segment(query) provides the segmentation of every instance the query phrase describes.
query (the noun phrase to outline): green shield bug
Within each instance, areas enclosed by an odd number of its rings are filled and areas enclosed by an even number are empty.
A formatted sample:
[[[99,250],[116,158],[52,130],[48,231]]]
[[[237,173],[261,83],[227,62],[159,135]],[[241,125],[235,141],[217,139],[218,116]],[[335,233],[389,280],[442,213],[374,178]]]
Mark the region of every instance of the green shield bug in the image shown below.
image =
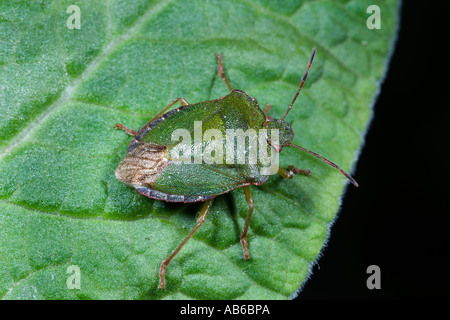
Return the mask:
[[[240,238],[244,253],[244,259],[249,259],[247,235],[254,207],[250,185],[261,185],[267,180],[270,174],[276,173],[287,179],[292,179],[295,174],[310,174],[310,170],[303,170],[290,166],[285,170],[277,166],[277,157],[283,147],[294,147],[319,158],[340,171],[353,185],[358,186],[357,182],[348,174],[331,161],[309,150],[291,143],[294,136],[292,128],[285,120],[304,84],[315,55],[316,48],[314,46],[306,69],[294,98],[282,118],[278,120],[267,115],[270,105],[263,112],[256,100],[240,90],[233,89],[224,72],[221,55],[217,54],[219,75],[231,93],[218,99],[189,105],[185,98],[176,98],[149,121],[146,125],[136,132],[120,124],[115,125],[134,137],[127,150],[127,154],[116,170],[116,177],[121,181],[133,187],[140,193],[150,198],[170,202],[204,202],[194,227],[185,238],[161,264],[159,289],[165,287],[165,269],[175,256],[205,221],[216,196],[242,187],[248,206],[248,213]],[[181,103],[181,107],[167,111],[177,103]]]

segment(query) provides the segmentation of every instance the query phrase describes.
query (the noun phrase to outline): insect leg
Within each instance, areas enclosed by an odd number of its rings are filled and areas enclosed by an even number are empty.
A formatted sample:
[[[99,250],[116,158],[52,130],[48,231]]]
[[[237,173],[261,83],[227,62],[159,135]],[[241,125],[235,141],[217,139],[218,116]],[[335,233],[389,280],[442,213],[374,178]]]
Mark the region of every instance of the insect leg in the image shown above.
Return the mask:
[[[290,165],[289,167],[288,165],[288,170],[293,172],[295,174],[300,174],[309,176],[311,175],[311,171],[306,169],[305,171],[305,169],[301,169],[297,168],[292,165]]]
[[[272,119],[272,117],[268,115],[267,114],[272,107],[270,104],[267,104],[266,109],[265,107],[264,113],[266,116],[266,121],[271,121]]]
[[[287,170],[283,169],[280,166],[277,173],[281,176],[286,179],[292,179],[294,174],[301,174],[310,176],[311,173],[310,170],[304,170],[296,168],[292,165],[291,165],[289,166],[288,166]]]
[[[164,115],[168,110],[178,102],[183,106],[185,106],[189,104],[187,100],[184,98],[176,98],[170,103],[160,111],[144,126],[135,134],[137,135],[147,128],[148,128],[149,125],[157,119]]]
[[[220,53],[215,54],[217,55],[219,65],[218,68],[220,78],[223,80],[227,87],[230,91],[230,93],[233,89],[231,85],[224,72],[223,68],[222,57]]]
[[[241,243],[244,249],[244,257],[246,260],[249,259],[247,240],[246,241],[249,226],[254,208],[254,201],[252,195],[251,190],[249,186],[244,186],[243,188],[246,199],[249,209],[248,208],[248,213],[244,226],[243,230],[240,236]]]
[[[144,129],[155,120],[161,117],[169,109],[178,102],[183,106],[187,105],[189,104],[185,98],[175,98],[170,104],[165,107],[159,112],[141,129],[137,132],[131,129],[130,129],[119,123],[115,124],[115,129],[119,129],[123,130],[130,135],[135,136],[142,130]]]
[[[150,123],[159,118],[164,114],[173,106],[178,102],[182,105],[180,106],[184,106],[189,104],[187,100],[184,98],[176,98],[169,104],[165,107],[152,118],[153,119],[148,122]]]
[[[206,218],[209,213],[213,200],[213,198],[206,201],[205,202],[200,212],[195,226],[185,238],[176,248],[166,259],[162,261],[159,274],[160,274],[160,283],[158,288],[164,288],[165,284],[165,269],[176,255],[181,249],[190,239],[206,220]]]
[[[134,136],[136,136],[137,132],[133,130],[124,126],[124,125],[118,123],[115,125],[115,129],[120,129],[124,131],[128,134]]]

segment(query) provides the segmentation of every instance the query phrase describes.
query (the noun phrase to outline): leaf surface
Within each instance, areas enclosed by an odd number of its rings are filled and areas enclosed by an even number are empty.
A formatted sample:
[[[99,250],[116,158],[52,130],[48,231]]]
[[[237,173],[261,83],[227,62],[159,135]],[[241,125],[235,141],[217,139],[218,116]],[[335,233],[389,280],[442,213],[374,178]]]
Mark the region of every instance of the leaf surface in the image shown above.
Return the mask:
[[[68,29],[66,8],[73,3],[65,1],[1,1],[0,9],[0,298],[10,299],[285,299],[293,296],[305,281],[326,240],[347,182],[342,175],[317,159],[294,149],[285,148],[280,157],[280,166],[294,165],[312,171],[312,177],[297,175],[290,181],[274,175],[262,186],[252,188],[256,206],[249,234],[250,261],[244,261],[239,237],[248,210],[242,189],[216,198],[208,219],[167,268],[166,290],[157,290],[159,265],[193,227],[202,204],[171,204],[145,198],[115,178],[114,172],[132,138],[113,128],[117,122],[137,130],[176,97],[184,97],[191,103],[219,98],[228,91],[217,75],[216,53],[222,52],[226,72],[233,86],[257,98],[260,105],[272,104],[271,117],[280,118],[293,97],[306,66],[312,47],[317,44],[317,54],[305,87],[287,119],[293,126],[296,136],[293,142],[323,155],[351,171],[371,117],[373,101],[385,71],[396,28],[398,7],[395,1],[378,1],[382,20],[381,29],[368,29],[366,25],[368,1],[176,1],[79,1],[81,29]],[[80,268],[80,289],[70,289],[66,282],[73,274],[66,270],[73,265]]]

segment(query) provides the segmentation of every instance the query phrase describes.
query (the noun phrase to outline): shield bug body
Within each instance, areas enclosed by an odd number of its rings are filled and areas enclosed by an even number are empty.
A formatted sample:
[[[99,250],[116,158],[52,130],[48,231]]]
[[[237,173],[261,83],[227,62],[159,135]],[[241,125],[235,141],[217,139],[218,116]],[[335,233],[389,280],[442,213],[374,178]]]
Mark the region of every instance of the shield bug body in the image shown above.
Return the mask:
[[[240,237],[245,259],[249,259],[247,240],[247,234],[254,207],[250,185],[259,185],[265,182],[271,173],[276,173],[287,179],[293,178],[294,173],[310,175],[309,170],[301,170],[289,165],[287,170],[280,168],[276,165],[276,160],[283,147],[294,147],[313,155],[339,170],[343,174],[356,186],[359,186],[352,177],[332,162],[313,152],[291,143],[294,136],[291,126],[284,120],[298,96],[306,79],[316,51],[314,47],[305,72],[298,89],[284,116],[279,121],[266,115],[270,108],[269,104],[263,112],[255,100],[242,91],[233,89],[223,70],[221,55],[217,54],[219,65],[219,75],[231,93],[218,99],[189,105],[185,98],[175,99],[137,132],[119,124],[115,126],[135,137],[127,149],[127,155],[120,163],[116,171],[116,178],[133,187],[140,193],[150,198],[171,202],[204,202],[195,226],[174,251],[161,263],[159,288],[163,288],[165,284],[165,270],[174,257],[201,226],[209,213],[214,197],[240,187],[243,189],[248,207],[248,214]],[[257,147],[267,157],[250,157]],[[175,103],[180,103],[181,107],[168,111]],[[253,143],[256,138],[259,144]],[[192,142],[192,132],[195,136]]]

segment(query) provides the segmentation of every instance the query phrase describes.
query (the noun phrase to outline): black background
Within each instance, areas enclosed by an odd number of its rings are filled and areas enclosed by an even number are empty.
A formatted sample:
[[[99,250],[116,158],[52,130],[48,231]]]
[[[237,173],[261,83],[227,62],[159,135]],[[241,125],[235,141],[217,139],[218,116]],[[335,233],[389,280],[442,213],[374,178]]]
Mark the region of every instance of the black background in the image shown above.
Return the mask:
[[[329,242],[298,299],[446,299],[450,297],[449,233],[448,228],[449,204],[448,171],[450,167],[448,161],[448,134],[446,128],[450,127],[449,78],[450,8],[445,1],[420,2],[416,1],[403,1],[401,12],[401,24],[390,66],[376,104],[373,121],[367,135],[354,175],[361,187],[348,186],[342,205],[342,209],[331,231]],[[381,290],[369,290],[366,285],[368,265],[378,265],[381,270]]]

